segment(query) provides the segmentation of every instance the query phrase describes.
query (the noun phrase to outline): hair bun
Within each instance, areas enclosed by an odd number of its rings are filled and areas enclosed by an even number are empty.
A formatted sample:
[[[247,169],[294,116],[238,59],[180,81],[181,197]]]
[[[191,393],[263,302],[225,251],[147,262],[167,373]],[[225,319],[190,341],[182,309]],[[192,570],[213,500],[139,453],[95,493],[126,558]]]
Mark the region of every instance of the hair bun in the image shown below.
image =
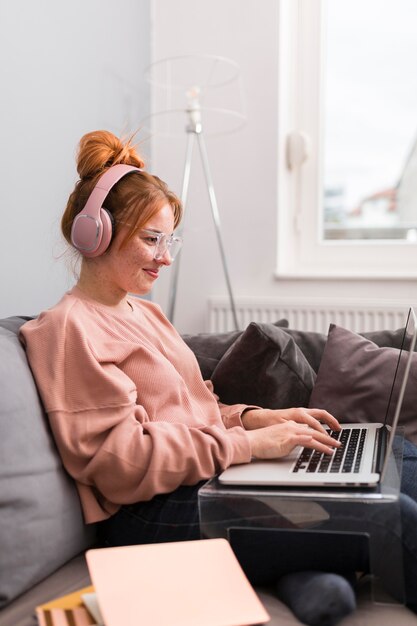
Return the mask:
[[[79,143],[77,162],[77,170],[81,179],[93,178],[107,168],[120,163],[125,164],[132,165],[140,168],[144,168],[144,162],[138,154],[135,148],[131,143],[132,137],[125,140],[118,138],[112,132],[100,130],[88,133],[83,136]]]

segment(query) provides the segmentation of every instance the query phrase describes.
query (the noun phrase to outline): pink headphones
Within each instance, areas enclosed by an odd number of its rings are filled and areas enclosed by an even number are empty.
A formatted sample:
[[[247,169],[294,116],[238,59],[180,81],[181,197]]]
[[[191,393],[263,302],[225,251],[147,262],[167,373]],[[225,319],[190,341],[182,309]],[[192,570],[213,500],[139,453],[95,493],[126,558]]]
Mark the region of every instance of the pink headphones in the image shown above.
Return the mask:
[[[123,177],[127,174],[133,171],[143,171],[137,167],[123,164],[119,164],[111,167],[100,177],[89,197],[84,208],[75,218],[72,225],[71,234],[71,241],[74,247],[80,251],[85,257],[95,257],[103,254],[108,247],[111,241],[113,233],[113,218],[109,211],[102,206],[103,202],[114,185]]]

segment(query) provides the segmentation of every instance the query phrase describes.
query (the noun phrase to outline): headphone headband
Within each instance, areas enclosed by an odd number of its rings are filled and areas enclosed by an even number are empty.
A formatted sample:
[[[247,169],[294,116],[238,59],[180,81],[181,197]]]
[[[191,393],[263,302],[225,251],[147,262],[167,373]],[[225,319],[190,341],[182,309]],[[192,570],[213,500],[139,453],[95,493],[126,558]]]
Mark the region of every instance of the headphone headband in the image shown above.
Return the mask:
[[[71,232],[71,241],[74,247],[80,251],[85,257],[93,257],[101,255],[109,246],[113,233],[113,223],[111,214],[102,206],[108,194],[114,185],[123,177],[133,171],[143,171],[135,166],[119,164],[111,167],[99,178],[84,207],[80,213],[76,216],[73,222]]]

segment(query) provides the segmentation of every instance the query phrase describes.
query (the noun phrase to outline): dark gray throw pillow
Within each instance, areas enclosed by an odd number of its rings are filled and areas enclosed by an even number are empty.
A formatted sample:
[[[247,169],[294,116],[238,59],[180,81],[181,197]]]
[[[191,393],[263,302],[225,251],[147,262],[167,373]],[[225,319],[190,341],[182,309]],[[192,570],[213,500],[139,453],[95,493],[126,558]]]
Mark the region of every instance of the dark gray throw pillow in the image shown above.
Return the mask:
[[[342,422],[383,422],[385,416],[395,370],[398,361],[399,349],[391,347],[381,347],[363,336],[335,325],[331,325],[314,387],[310,399],[309,407],[324,408]],[[414,354],[409,379],[404,398],[399,423],[405,428],[405,436],[417,444],[417,354]],[[387,422],[392,422],[393,413],[392,403]],[[399,330],[396,334],[400,344],[403,331]],[[393,399],[394,405],[398,389],[396,385]]]
[[[281,328],[273,324],[252,322],[247,328],[225,353],[214,370],[211,378],[215,391],[219,396],[221,401],[227,404],[241,403],[254,404],[267,408],[284,408],[300,406],[307,406],[310,394],[315,381],[315,373],[292,337]]]
[[[303,331],[291,329],[286,329],[286,332],[291,335],[297,345],[306,358],[308,362],[316,373],[317,373],[324,348],[327,340],[327,334],[311,331]]]
[[[316,373],[318,372],[322,356],[327,340],[327,334],[313,331],[306,331],[289,329],[285,331],[291,335]],[[372,341],[380,347],[393,347],[400,348],[404,329],[386,330],[370,331],[359,334]]]
[[[215,368],[225,353],[235,342],[242,334],[243,330],[220,333],[200,333],[195,335],[187,334],[182,335],[183,339],[194,353],[197,359],[204,380],[209,380]],[[284,328],[288,328],[288,322],[285,318],[272,323],[274,326],[278,326]]]

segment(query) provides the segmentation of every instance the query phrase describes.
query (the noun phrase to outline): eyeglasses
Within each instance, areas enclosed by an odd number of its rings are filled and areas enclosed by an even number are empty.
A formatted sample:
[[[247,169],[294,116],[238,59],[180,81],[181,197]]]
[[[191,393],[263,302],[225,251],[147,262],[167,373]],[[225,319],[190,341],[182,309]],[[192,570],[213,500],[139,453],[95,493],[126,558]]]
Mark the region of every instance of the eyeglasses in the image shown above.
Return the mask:
[[[167,251],[168,250],[172,260],[174,260],[182,246],[182,238],[178,236],[170,235],[169,236],[164,233],[146,229],[143,229],[139,231],[142,240],[149,246],[154,248],[154,260],[161,260]]]

